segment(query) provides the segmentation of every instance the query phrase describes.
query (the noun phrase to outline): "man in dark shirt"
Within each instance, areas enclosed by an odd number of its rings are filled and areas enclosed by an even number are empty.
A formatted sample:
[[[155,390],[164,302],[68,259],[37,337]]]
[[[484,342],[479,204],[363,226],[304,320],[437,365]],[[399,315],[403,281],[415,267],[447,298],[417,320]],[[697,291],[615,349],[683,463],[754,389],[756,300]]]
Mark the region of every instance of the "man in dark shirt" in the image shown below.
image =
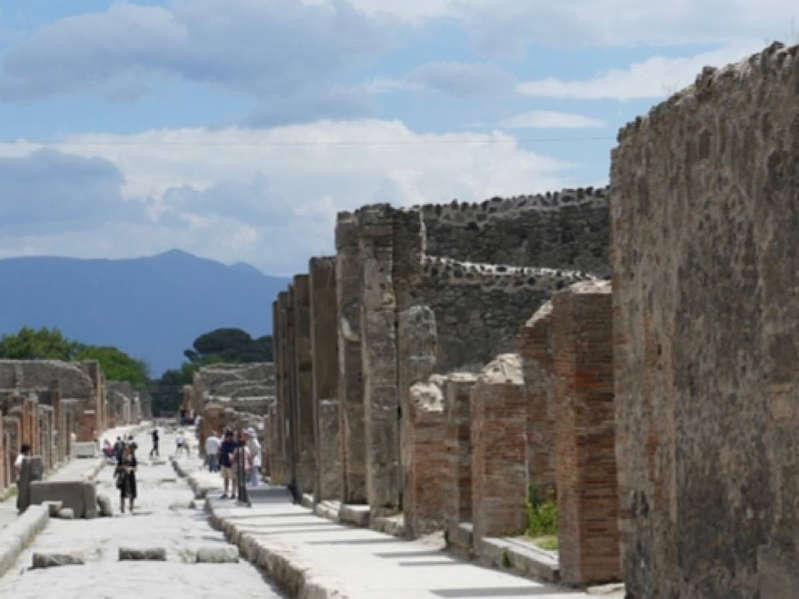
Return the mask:
[[[231,485],[233,477],[233,472],[232,453],[236,450],[237,444],[234,439],[232,431],[226,429],[223,440],[220,446],[218,462],[221,468],[224,485],[224,491],[221,498],[228,498],[228,490]],[[235,496],[231,487],[230,497]]]
[[[114,455],[117,463],[120,463],[122,459],[124,447],[125,445],[120,436],[118,436],[115,443],[113,447]]]

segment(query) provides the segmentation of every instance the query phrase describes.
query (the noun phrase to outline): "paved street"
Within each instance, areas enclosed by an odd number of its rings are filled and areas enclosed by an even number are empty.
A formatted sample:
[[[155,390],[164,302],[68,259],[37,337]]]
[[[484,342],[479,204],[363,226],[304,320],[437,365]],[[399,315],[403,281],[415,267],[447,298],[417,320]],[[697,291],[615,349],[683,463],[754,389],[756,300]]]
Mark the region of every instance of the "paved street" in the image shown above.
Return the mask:
[[[137,435],[139,465],[138,474],[138,498],[134,514],[119,514],[118,493],[113,485],[113,467],[107,466],[99,474],[98,492],[110,496],[116,513],[114,517],[72,521],[52,519],[30,548],[23,552],[15,567],[0,580],[0,596],[18,599],[109,597],[114,599],[167,597],[171,599],[213,597],[262,598],[279,597],[257,569],[242,559],[238,564],[190,564],[197,548],[226,546],[223,535],[211,528],[200,502],[195,510],[189,507],[193,495],[184,480],[178,479],[165,454],[174,450],[174,435],[162,433],[162,457],[159,463],[151,464],[147,457],[150,449],[149,430]],[[35,570],[30,569],[32,552],[62,552],[82,551],[87,561],[85,565]],[[139,548],[164,547],[167,553],[167,562],[118,562],[119,546]]]

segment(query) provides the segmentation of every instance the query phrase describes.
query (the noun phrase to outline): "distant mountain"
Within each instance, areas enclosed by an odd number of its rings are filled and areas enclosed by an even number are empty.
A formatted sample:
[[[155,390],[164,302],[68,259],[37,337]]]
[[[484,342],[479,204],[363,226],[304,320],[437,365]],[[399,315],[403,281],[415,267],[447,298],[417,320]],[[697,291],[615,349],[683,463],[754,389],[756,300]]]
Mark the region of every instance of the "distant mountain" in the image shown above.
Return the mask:
[[[152,257],[120,260],[86,260],[52,257],[25,257],[0,260],[0,279],[3,283],[0,295],[0,334],[15,333],[24,325],[36,328],[43,326],[58,327],[67,337],[89,344],[116,346],[136,358],[145,360],[150,366],[152,376],[159,376],[165,369],[178,367],[183,359],[183,350],[189,348],[196,337],[215,328],[232,327],[244,329],[255,338],[272,332],[272,303],[277,293],[287,286],[289,279],[265,275],[250,265],[241,263],[231,266],[175,250]]]

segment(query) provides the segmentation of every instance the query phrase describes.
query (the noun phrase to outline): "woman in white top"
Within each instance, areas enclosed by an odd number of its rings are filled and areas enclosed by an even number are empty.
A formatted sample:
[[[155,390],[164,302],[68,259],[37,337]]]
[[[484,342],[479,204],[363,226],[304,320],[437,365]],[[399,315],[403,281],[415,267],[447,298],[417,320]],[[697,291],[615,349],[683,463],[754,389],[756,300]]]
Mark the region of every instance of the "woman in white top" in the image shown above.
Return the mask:
[[[256,432],[254,428],[250,427],[245,431],[248,437],[247,446],[248,447],[252,462],[252,466],[249,479],[250,486],[257,486],[259,483],[259,474],[262,463],[261,450],[261,445],[258,440]]]

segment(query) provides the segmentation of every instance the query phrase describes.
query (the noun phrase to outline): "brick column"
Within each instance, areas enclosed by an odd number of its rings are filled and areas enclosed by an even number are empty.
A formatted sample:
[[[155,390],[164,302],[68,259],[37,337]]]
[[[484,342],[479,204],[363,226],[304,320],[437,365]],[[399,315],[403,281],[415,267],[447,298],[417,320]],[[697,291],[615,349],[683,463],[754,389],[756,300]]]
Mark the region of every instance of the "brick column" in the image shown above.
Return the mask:
[[[295,354],[296,382],[295,399],[297,420],[296,431],[297,488],[299,493],[313,493],[315,481],[315,449],[313,411],[313,380],[311,350],[310,315],[310,292],[308,275],[296,275],[293,280],[293,307],[295,327]]]
[[[526,499],[528,490],[526,422],[527,416],[527,404],[520,359],[517,354],[502,354],[482,370],[471,395],[472,433],[472,512],[475,545],[480,552],[481,538],[522,533],[526,530]]]
[[[409,460],[407,466],[408,476],[404,499],[404,511],[406,530],[413,537],[429,533],[444,528],[447,484],[447,475],[449,467],[446,451],[446,423],[443,388],[444,377],[434,375],[429,382],[418,382],[411,387],[408,400],[409,420],[408,435],[404,442],[408,449],[407,453]]]
[[[553,296],[552,343],[556,376],[557,416],[557,469],[559,548],[561,577],[566,583],[582,585],[618,580],[620,576],[618,515],[618,493],[615,448],[615,418],[613,385],[612,316],[611,288],[609,283],[579,283]]]
[[[470,401],[471,392],[477,380],[477,376],[467,373],[453,373],[446,378],[445,389],[446,427],[445,444],[448,460],[444,494],[447,504],[445,508],[447,528],[450,540],[454,538],[454,531],[461,522],[472,522],[472,456],[471,433],[472,423]]]
[[[361,306],[360,283],[360,265],[358,253],[358,220],[352,213],[339,213],[336,227],[336,295],[337,299],[339,367],[338,392],[340,423],[339,430],[342,474],[341,481],[341,496],[344,503],[361,504],[366,503],[365,442],[361,340],[360,335],[360,312]]]
[[[522,360],[523,373],[526,387],[528,405],[527,424],[529,477],[531,486],[536,486],[544,497],[555,496],[556,478],[555,425],[555,385],[551,338],[552,316],[552,303],[548,300],[522,328],[517,339],[517,347]]]
[[[413,462],[412,447],[412,431],[414,421],[409,404],[409,390],[415,383],[425,381],[433,374],[436,358],[437,341],[435,313],[428,306],[413,306],[398,315],[398,386],[400,410],[400,450],[402,502],[407,524],[408,492],[410,470]]]
[[[394,232],[391,208],[387,205],[377,205],[359,210],[359,251],[361,267],[361,335],[364,387],[364,413],[366,448],[366,476],[367,498],[373,513],[390,513],[399,510],[399,443],[396,308],[392,277]]]
[[[313,370],[313,416],[316,466],[315,502],[340,498],[341,471],[339,445],[339,409],[337,397],[338,375],[338,356],[335,257],[311,258],[309,265],[311,345]]]

